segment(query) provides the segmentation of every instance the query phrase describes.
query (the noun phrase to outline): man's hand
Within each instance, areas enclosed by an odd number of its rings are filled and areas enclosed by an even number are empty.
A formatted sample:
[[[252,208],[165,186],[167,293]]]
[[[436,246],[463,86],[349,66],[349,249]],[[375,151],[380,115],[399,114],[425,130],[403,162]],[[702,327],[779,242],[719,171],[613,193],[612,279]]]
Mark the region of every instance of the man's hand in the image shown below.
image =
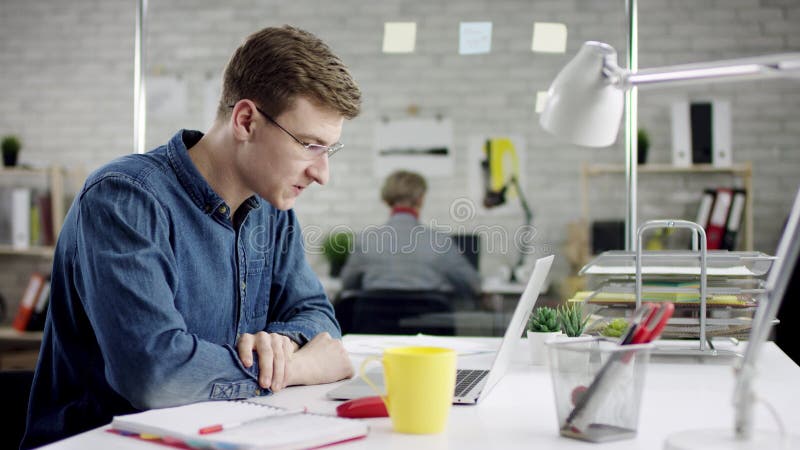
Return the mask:
[[[325,331],[316,336],[293,355],[290,362],[288,385],[307,385],[329,383],[352,377],[354,370],[347,353],[341,341],[333,338]]]
[[[267,333],[262,331],[255,334],[246,333],[241,335],[237,343],[237,351],[244,366],[249,369],[253,364],[253,351],[257,354],[259,365],[259,385],[263,388],[269,388],[275,393],[288,385],[292,375],[291,363],[294,352],[298,350],[298,345],[286,336],[274,333]]]

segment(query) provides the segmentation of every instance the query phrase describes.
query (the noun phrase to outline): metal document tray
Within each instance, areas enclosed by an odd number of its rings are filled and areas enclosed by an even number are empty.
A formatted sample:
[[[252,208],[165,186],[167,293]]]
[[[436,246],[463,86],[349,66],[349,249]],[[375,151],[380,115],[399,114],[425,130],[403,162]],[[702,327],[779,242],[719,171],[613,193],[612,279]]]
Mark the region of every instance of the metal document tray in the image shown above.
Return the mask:
[[[760,277],[767,274],[775,258],[762,252],[747,251],[708,250],[706,258],[707,276],[743,277]],[[700,275],[700,264],[697,251],[687,250],[664,250],[662,251],[649,251],[642,254],[642,274],[647,275]],[[607,251],[596,257],[583,267],[579,273],[581,275],[636,275],[636,252],[624,251]]]

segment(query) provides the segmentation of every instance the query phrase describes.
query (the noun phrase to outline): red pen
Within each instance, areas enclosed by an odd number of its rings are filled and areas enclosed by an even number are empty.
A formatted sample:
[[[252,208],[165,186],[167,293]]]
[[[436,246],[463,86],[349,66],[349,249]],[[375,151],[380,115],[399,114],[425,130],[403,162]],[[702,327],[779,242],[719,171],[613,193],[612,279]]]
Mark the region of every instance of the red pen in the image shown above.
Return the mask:
[[[661,333],[666,325],[668,320],[672,315],[674,311],[674,305],[670,302],[666,302],[653,309],[641,326],[640,331],[635,334],[633,341],[634,344],[647,343],[651,342],[657,338]]]
[[[197,432],[202,435],[215,433],[231,429],[255,422],[276,418],[286,417],[292,415],[307,413],[307,408],[300,408],[302,409],[288,410],[277,414],[258,417],[242,421],[219,424],[215,424],[202,427]]]

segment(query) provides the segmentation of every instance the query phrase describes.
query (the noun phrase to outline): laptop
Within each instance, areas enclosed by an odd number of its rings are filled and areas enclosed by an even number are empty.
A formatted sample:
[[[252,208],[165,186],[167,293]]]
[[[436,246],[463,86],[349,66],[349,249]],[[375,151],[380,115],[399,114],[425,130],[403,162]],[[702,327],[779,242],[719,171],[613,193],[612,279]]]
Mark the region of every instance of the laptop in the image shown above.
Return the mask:
[[[490,368],[467,369],[463,368],[458,369],[453,404],[476,404],[484,398],[505,374],[512,358],[515,345],[521,336],[530,314],[534,307],[554,259],[553,255],[537,259],[530,278],[518,303]],[[375,395],[375,392],[358,376],[326,393],[327,398],[335,400],[347,400]],[[371,379],[376,381],[379,388],[383,388],[383,379],[380,369],[375,372],[370,371]]]

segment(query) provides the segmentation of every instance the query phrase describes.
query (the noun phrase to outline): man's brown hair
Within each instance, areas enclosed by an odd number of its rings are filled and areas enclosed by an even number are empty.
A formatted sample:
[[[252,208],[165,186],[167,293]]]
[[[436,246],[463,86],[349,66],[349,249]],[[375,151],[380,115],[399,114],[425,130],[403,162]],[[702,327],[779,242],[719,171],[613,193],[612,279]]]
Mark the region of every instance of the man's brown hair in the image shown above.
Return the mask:
[[[417,206],[427,190],[427,184],[424,178],[419,174],[414,172],[403,170],[399,170],[389,175],[385,181],[381,191],[381,196],[384,202],[391,207],[396,206]]]
[[[292,106],[291,102],[298,96],[303,96],[320,106],[332,109],[350,120],[360,112],[361,92],[344,64],[325,43],[311,33],[288,25],[280,27],[269,27],[250,35],[232,56],[224,72],[222,93],[217,113],[218,118],[228,118],[233,104],[242,99],[251,99],[274,118]]]

